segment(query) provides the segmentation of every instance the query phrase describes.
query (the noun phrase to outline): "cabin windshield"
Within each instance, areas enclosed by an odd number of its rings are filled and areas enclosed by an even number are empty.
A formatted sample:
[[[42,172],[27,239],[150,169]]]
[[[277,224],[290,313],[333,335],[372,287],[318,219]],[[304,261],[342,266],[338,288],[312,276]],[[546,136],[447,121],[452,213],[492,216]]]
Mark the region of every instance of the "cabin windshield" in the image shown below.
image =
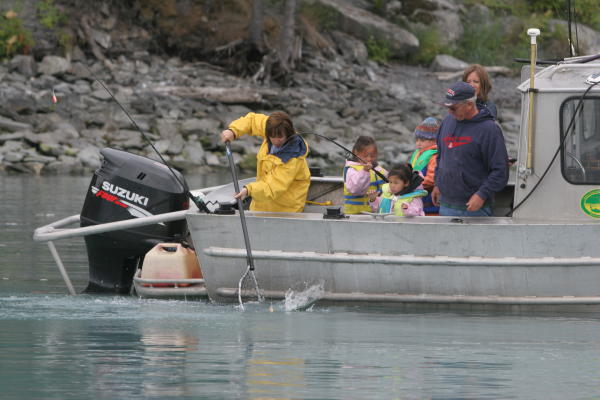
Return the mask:
[[[577,113],[570,128],[571,121],[579,103],[581,97],[572,97],[565,100],[561,106],[561,128],[560,132],[562,141],[567,136],[564,146],[561,152],[561,168],[563,176],[570,184],[600,184],[600,97],[590,97],[583,100],[581,109]]]

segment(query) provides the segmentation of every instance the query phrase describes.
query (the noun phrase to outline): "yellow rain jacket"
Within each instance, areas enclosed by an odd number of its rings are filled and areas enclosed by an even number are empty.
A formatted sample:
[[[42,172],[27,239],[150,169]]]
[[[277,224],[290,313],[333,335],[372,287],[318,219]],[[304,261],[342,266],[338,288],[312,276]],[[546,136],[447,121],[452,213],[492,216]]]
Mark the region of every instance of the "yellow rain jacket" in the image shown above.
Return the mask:
[[[270,145],[266,138],[266,122],[269,116],[256,113],[248,113],[247,115],[234,121],[229,125],[229,129],[234,132],[236,138],[246,134],[265,138],[257,155],[257,168],[256,181],[245,186],[252,199],[250,210],[255,211],[288,212],[302,212],[305,204],[310,183],[310,174],[306,159],[308,152],[308,144],[299,136],[294,136],[278,151],[274,154],[269,154]]]

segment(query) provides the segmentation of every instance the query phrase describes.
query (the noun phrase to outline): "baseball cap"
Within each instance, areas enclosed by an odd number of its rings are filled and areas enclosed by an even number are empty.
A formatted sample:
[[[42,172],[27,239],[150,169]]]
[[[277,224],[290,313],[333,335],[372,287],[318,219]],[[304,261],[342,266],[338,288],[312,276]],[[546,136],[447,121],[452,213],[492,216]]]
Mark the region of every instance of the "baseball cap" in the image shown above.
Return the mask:
[[[465,82],[460,81],[455,83],[447,89],[444,99],[442,103],[443,105],[448,107],[462,102],[469,99],[473,98],[475,95],[475,90],[472,86]]]

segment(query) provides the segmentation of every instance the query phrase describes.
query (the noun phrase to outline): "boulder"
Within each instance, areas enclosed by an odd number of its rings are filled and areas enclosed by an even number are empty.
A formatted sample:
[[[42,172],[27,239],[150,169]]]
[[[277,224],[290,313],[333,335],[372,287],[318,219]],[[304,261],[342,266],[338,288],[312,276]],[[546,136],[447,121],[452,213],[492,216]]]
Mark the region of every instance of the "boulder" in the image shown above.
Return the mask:
[[[98,169],[101,165],[100,153],[98,148],[92,146],[88,146],[78,152],[76,157],[79,162],[86,167],[93,169]]]
[[[168,154],[173,155],[179,154],[183,151],[186,144],[184,140],[180,134],[173,136],[170,140],[169,147],[168,145],[167,152]]]
[[[355,62],[359,64],[365,64],[368,59],[368,52],[367,48],[363,42],[349,35],[339,31],[333,31],[332,35],[336,43],[342,54],[345,58],[351,62]]]
[[[160,118],[156,120],[156,129],[161,138],[167,139],[174,136],[177,132],[178,129],[175,120],[169,119]]]
[[[438,54],[434,59],[430,67],[432,70],[437,72],[442,71],[461,71],[469,66],[469,64],[461,60],[449,55],[443,54]]]
[[[5,131],[15,132],[20,131],[29,131],[33,128],[30,124],[14,121],[10,119],[6,118],[0,116],[0,131],[4,130]]]
[[[577,23],[577,40],[579,48],[579,56],[600,54],[600,32],[597,31],[583,24]],[[554,19],[549,21],[548,26],[550,32],[556,32],[558,26],[564,32],[568,32],[568,22],[563,20],[558,20]],[[574,31],[573,26],[571,31]],[[574,37],[575,42],[575,34]]]
[[[38,72],[42,74],[51,75],[61,75],[67,73],[71,68],[71,63],[66,59],[62,57],[56,56],[46,55],[38,65]]]
[[[196,118],[192,118],[183,121],[181,128],[182,132],[187,135],[196,133],[197,134],[207,134],[212,135],[217,134],[221,125],[219,121],[212,119],[207,118],[201,119]]]
[[[357,38],[365,42],[373,39],[387,46],[391,52],[391,57],[401,58],[416,51],[419,46],[419,41],[416,36],[404,29],[364,9],[358,8],[353,6],[346,1],[340,0],[311,0],[334,10],[335,16],[335,21],[332,21],[340,30]]]
[[[185,159],[191,164],[196,166],[205,165],[205,152],[201,144],[197,142],[187,142],[182,154]]]
[[[36,66],[34,58],[32,56],[24,55],[17,55],[10,60],[9,67],[9,71],[16,71],[20,74],[26,77],[31,77],[35,75],[36,71]]]

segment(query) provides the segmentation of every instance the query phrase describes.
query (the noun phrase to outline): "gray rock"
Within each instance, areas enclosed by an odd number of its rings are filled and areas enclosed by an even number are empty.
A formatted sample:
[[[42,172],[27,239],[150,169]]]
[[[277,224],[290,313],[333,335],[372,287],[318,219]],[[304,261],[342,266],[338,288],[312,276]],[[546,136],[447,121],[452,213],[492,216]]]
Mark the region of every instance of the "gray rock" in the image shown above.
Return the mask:
[[[25,154],[23,158],[23,162],[27,162],[40,163],[44,164],[55,161],[56,157],[42,155],[37,153],[34,150],[25,152]]]
[[[205,152],[201,144],[196,142],[188,142],[186,145],[184,150],[182,154],[185,159],[191,164],[197,166],[204,165],[206,160],[205,156]]]
[[[81,62],[73,62],[71,68],[69,72],[77,78],[80,79],[86,78],[90,78],[91,76],[90,70]]]
[[[448,44],[452,44],[462,36],[464,29],[458,12],[453,12],[446,9],[439,9],[432,12],[433,17],[435,20],[435,27],[440,33],[439,37],[442,43]]]
[[[56,157],[63,155],[65,150],[63,146],[57,143],[47,142],[43,142],[39,143],[38,148],[41,154]]]
[[[219,121],[213,119],[207,118],[202,119],[194,118],[184,120],[181,126],[181,131],[187,135],[196,133],[197,134],[217,134],[221,125]]]
[[[91,96],[97,99],[106,101],[107,100],[111,99],[111,97],[109,93],[103,88],[99,88],[101,89],[95,89],[91,94]]]
[[[29,131],[33,128],[30,124],[14,121],[10,119],[6,118],[0,116],[0,130],[8,131],[12,132],[21,131]]]
[[[26,77],[31,77],[35,75],[36,71],[36,66],[34,58],[32,56],[24,55],[17,55],[10,60],[9,67],[9,71],[16,71],[20,74]]]
[[[400,100],[404,100],[405,99],[407,95],[407,91],[406,87],[402,84],[397,83],[393,83],[389,85],[388,93],[389,95],[395,98]]]
[[[179,154],[183,151],[186,144],[182,136],[180,135],[175,135],[170,139],[170,143],[168,147],[167,152],[168,154],[173,155]]]
[[[338,47],[345,58],[352,62],[356,62],[360,64],[364,64],[368,59],[368,52],[367,48],[363,42],[347,34],[335,30],[332,34]]]
[[[4,153],[3,161],[11,163],[20,162],[24,159],[25,155],[23,152],[15,151],[11,151],[13,152]]]
[[[10,152],[14,152],[21,151],[23,148],[23,142],[19,141],[10,140],[5,142],[3,146],[0,146],[0,153],[4,153],[5,154]]]
[[[92,29],[92,37],[95,42],[105,49],[107,49],[111,47],[111,38],[110,34],[98,30]]]
[[[31,132],[25,131],[20,131],[18,132],[10,133],[0,134],[0,142],[3,142],[11,140],[17,140],[25,138],[26,135]]]
[[[167,151],[169,148],[170,144],[170,140],[168,139],[162,139],[154,142],[154,146],[159,153],[163,154],[167,153]]]
[[[38,66],[38,72],[42,74],[51,75],[59,75],[67,73],[71,68],[71,63],[66,59],[62,57],[47,55],[41,61]]]
[[[461,71],[465,69],[469,64],[452,56],[443,54],[438,54],[434,59],[430,67],[432,70],[437,72],[440,71],[446,72],[447,71]]]
[[[149,73],[149,66],[144,62],[140,60],[136,60],[135,62],[135,66],[138,74],[143,75],[145,75]]]
[[[58,160],[48,163],[44,168],[45,172],[61,174],[82,172],[84,168],[82,162],[77,158],[72,156],[66,155],[60,155]]]
[[[101,165],[100,153],[98,148],[90,146],[79,151],[76,156],[77,159],[82,165],[91,169],[98,169]]]
[[[341,30],[366,42],[374,39],[384,43],[388,44],[393,57],[403,57],[416,51],[419,46],[419,41],[413,34],[382,18],[363,9],[355,7],[342,0],[314,0],[320,3],[331,8],[337,12],[336,18]]]
[[[222,166],[222,165],[220,162],[219,158],[216,154],[212,153],[206,153],[205,157],[206,163],[209,166],[215,167]]]
[[[71,139],[75,139],[80,137],[80,135],[78,131],[71,123],[65,121],[57,123],[56,126],[56,130],[61,133],[59,133],[61,138],[64,138],[61,140],[67,141]]]
[[[114,143],[124,149],[143,149],[146,144],[141,135],[138,131],[124,129],[119,131],[112,135],[112,140],[109,142]]]
[[[86,81],[82,80],[77,80],[73,86],[72,84],[72,89],[75,93],[82,94],[87,94],[91,93],[91,88],[90,84]]]
[[[177,132],[178,128],[174,120],[160,118],[156,120],[156,129],[161,137],[167,139],[174,136]]]
[[[591,55],[600,53],[600,32],[597,31],[583,24],[577,23],[577,37],[580,53],[579,55]],[[568,32],[568,22],[563,20],[557,20],[553,19],[548,22],[548,27],[551,32],[555,32],[559,26],[564,32]]]

